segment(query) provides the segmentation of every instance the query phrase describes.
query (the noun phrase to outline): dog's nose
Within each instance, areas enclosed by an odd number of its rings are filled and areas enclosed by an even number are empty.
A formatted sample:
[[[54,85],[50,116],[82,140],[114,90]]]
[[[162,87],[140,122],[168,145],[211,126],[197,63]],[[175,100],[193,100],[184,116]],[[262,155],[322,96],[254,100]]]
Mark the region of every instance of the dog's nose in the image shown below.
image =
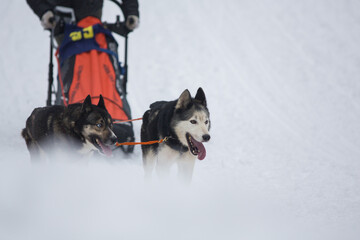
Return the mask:
[[[202,136],[203,140],[206,142],[210,140],[210,135],[208,134],[206,134]]]
[[[116,136],[112,136],[110,139],[111,144],[114,145],[117,141],[117,137]]]

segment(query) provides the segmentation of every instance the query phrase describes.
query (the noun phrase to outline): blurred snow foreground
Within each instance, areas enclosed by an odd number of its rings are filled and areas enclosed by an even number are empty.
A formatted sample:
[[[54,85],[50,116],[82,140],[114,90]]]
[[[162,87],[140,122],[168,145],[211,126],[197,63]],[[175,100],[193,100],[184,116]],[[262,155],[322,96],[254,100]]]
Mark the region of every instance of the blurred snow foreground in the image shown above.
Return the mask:
[[[82,163],[36,165],[12,164],[1,169],[0,182],[1,195],[0,202],[0,222],[2,239],[123,239],[237,239],[241,237],[248,239],[309,239],[315,233],[322,237],[331,236],[333,228],[323,224],[323,219],[319,219],[316,213],[303,215],[297,205],[296,200],[291,199],[283,193],[260,187],[253,188],[247,184],[237,184],[229,182],[227,178],[202,172],[202,179],[186,187],[173,182],[163,183],[145,183],[137,164],[92,162],[86,165]]]
[[[359,239],[360,205],[360,80],[360,2],[353,0],[284,1],[248,0],[200,1],[182,0],[140,1],[141,25],[130,37],[128,98],[134,117],[140,117],[153,101],[176,99],[185,88],[194,93],[200,85],[206,93],[212,121],[211,140],[206,146],[207,154],[206,160],[196,163],[192,185],[185,187],[173,181],[144,183],[140,148],[136,148],[133,156],[103,161],[99,159],[61,163],[57,161],[43,165],[31,165],[25,143],[19,134],[34,107],[44,106],[46,99],[48,55],[48,33],[42,30],[39,22],[24,1],[0,1],[1,52],[0,59],[1,98],[0,175],[0,239],[257,239],[316,239],[320,240]],[[104,21],[114,21],[117,9],[105,3]],[[135,134],[139,140],[141,122],[135,122]]]
[[[153,239],[269,239],[330,239],[335,236],[340,238],[344,236],[354,237],[342,222],[325,220],[315,207],[316,203],[302,203],[309,201],[317,201],[317,197],[301,196],[290,196],[286,193],[273,187],[245,180],[241,183],[230,182],[226,176],[216,175],[203,171],[200,178],[190,186],[179,185],[175,182],[143,182],[143,174],[138,165],[127,161],[120,163],[95,161],[90,163],[56,163],[45,165],[31,165],[18,162],[11,164],[2,164],[0,179],[1,196],[0,201],[0,232],[3,239]],[[229,173],[221,169],[219,170],[225,175]],[[306,207],[314,207],[311,212]]]

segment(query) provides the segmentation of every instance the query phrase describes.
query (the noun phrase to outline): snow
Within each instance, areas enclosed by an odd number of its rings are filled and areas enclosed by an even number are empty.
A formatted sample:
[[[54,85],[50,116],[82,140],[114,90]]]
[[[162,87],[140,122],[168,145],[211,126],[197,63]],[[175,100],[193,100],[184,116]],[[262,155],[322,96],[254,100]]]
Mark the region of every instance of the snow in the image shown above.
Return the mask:
[[[41,29],[39,21],[24,1],[0,1],[1,48],[0,69],[2,106],[0,112],[1,131],[0,144],[0,239],[268,239],[358,239],[360,235],[358,224],[360,220],[360,120],[360,2],[353,0],[283,1],[251,0],[197,1],[185,0],[140,1],[141,25],[129,38],[129,70],[128,99],[132,108],[133,117],[140,117],[152,102],[159,100],[174,100],[186,87],[194,94],[200,85],[206,93],[212,121],[211,141],[206,144],[207,156],[204,161],[197,161],[191,186],[185,187],[172,182],[168,184],[144,184],[140,148],[136,148],[132,156],[112,160],[70,164],[50,163],[45,166],[31,165],[26,147],[20,133],[28,116],[35,107],[44,106],[46,101],[49,48],[49,34]],[[105,2],[104,21],[113,22],[118,10],[110,2]],[[141,122],[136,122],[135,133],[139,139]]]

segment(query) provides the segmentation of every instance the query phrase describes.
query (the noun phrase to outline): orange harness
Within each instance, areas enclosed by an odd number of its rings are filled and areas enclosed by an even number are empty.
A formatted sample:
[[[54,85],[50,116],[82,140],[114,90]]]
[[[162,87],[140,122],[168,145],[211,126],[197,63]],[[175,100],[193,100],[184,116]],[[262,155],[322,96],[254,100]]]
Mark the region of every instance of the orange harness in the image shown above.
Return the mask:
[[[165,138],[159,140],[155,140],[146,142],[125,142],[121,143],[117,142],[115,144],[116,146],[129,145],[150,145],[160,143],[166,142],[167,141],[169,137],[165,137]],[[137,118],[135,119],[126,120],[120,121],[114,121],[114,123],[133,122],[132,121],[142,120],[142,118]]]
[[[121,120],[118,121],[114,121],[113,123],[117,123],[130,122],[140,120],[142,120],[142,118],[135,118],[137,119],[123,120],[119,121]]]
[[[168,137],[166,137],[163,139],[157,140],[145,142],[128,142],[118,143],[118,141],[115,145],[117,146],[128,145],[148,145],[160,143],[166,142],[168,139]]]

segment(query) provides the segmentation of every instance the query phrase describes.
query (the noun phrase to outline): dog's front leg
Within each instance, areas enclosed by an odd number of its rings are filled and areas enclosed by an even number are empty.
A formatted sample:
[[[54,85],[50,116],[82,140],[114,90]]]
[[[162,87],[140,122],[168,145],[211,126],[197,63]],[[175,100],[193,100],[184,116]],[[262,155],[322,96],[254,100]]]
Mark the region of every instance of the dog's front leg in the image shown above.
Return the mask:
[[[165,180],[169,178],[170,174],[171,167],[173,164],[173,160],[169,158],[162,156],[158,156],[156,166],[156,172],[159,178],[163,180]]]
[[[184,183],[186,184],[190,184],[192,179],[195,162],[195,158],[191,156],[186,156],[188,157],[180,158],[179,158],[177,162],[178,168],[178,179]]]
[[[143,153],[143,162],[144,172],[144,176],[146,180],[151,180],[152,176],[153,169],[155,168],[155,163],[156,165],[157,156],[153,153],[154,152],[150,150],[145,153]]]
[[[156,165],[156,170],[157,174],[160,179],[168,179],[170,175],[170,171],[175,161],[174,161],[176,157],[177,153],[177,152],[173,150],[169,147],[168,146],[164,146],[158,151]]]

